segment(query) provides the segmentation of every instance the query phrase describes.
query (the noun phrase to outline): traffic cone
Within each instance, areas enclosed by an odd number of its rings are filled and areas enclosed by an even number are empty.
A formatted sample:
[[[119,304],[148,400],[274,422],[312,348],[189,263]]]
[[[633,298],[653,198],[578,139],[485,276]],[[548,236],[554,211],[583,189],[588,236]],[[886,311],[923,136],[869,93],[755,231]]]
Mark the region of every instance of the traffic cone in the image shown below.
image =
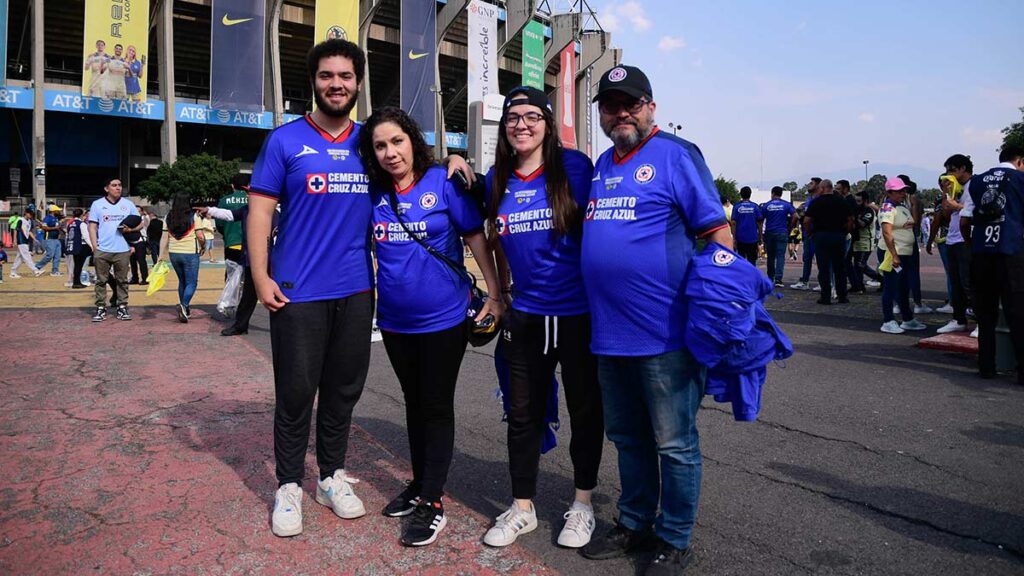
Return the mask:
[[[6,248],[12,248],[12,238],[10,232],[4,232],[2,238],[3,246]]]

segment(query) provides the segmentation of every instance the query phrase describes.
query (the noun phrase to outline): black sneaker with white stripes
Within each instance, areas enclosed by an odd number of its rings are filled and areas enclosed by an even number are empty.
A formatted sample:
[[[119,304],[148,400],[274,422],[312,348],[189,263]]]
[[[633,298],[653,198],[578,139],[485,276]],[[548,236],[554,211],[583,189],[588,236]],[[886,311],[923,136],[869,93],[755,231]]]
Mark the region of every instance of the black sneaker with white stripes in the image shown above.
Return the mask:
[[[405,546],[424,546],[433,543],[446,525],[447,521],[441,501],[429,501],[421,500],[413,512],[411,518],[403,531],[401,538],[401,544]]]
[[[406,516],[412,513],[420,502],[419,489],[409,485],[405,490],[385,506],[381,513],[387,517],[401,517]]]
[[[105,320],[107,315],[106,307],[97,307],[95,314],[92,317],[92,322],[101,322]]]
[[[117,309],[116,314],[117,320],[128,321],[132,320],[132,316],[130,314],[126,305],[120,305]]]

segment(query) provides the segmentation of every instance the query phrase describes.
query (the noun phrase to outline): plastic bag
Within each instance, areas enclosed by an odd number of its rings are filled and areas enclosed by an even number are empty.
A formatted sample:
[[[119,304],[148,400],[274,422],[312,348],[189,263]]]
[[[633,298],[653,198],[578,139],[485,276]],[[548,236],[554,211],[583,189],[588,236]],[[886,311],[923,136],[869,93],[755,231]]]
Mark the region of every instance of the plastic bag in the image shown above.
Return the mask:
[[[225,261],[226,271],[226,279],[224,288],[217,307],[218,312],[228,317],[233,317],[241,298],[243,278],[243,267],[235,262],[229,260]]]
[[[170,270],[169,264],[165,261],[161,260],[154,267],[150,272],[148,279],[149,284],[146,291],[147,296],[150,296],[159,290],[165,285],[166,277]]]

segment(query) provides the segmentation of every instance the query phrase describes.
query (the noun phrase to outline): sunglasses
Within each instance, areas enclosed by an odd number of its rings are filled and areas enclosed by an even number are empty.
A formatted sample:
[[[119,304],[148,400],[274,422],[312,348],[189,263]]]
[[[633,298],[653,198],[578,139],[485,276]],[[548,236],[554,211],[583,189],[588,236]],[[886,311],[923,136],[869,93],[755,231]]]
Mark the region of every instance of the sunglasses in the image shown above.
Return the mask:
[[[625,110],[630,114],[637,114],[646,105],[652,102],[645,98],[641,98],[624,101],[619,101],[613,100],[600,102],[598,106],[600,111],[605,114],[611,115],[618,114],[621,110]]]

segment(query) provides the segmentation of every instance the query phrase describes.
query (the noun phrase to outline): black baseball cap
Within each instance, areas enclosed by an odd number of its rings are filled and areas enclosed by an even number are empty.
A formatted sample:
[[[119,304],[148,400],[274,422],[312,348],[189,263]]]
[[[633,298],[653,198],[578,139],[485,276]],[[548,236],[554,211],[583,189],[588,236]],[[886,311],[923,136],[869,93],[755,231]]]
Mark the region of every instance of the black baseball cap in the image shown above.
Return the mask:
[[[613,91],[619,91],[636,98],[653,97],[653,93],[650,82],[645,74],[637,67],[621,65],[613,68],[604,74],[599,81],[598,91],[592,102],[596,102],[604,96]]]
[[[553,108],[546,94],[542,91],[536,88],[527,86],[519,86],[510,90],[506,96],[503,106],[503,113],[507,111],[511,106],[521,104],[527,104],[532,105],[547,111],[553,114]]]

